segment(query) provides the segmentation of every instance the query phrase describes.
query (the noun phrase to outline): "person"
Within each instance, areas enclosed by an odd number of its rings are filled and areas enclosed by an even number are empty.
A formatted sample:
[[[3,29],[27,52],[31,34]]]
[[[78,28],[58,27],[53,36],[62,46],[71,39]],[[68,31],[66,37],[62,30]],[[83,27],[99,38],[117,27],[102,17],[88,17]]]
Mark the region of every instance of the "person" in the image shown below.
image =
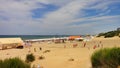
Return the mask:
[[[88,50],[90,50],[90,46],[88,46]]]
[[[66,45],[64,45],[64,48],[66,48]]]
[[[103,44],[101,44],[101,48],[103,48]]]
[[[36,52],[36,48],[34,48],[34,52]]]
[[[32,52],[30,50],[30,48],[29,46],[28,53]]]
[[[42,50],[41,46],[39,49]]]
[[[36,68],[35,63],[32,68]]]
[[[73,48],[77,47],[78,44],[73,44]]]
[[[96,49],[96,45],[94,45],[93,49]]]
[[[37,68],[40,68],[40,65],[38,65]]]
[[[65,43],[63,39],[62,42],[63,43]]]
[[[100,41],[100,45],[102,48],[102,41]]]
[[[98,46],[99,47],[100,47],[99,43]]]
[[[43,66],[38,65],[37,68],[43,68]]]
[[[86,42],[84,42],[84,48],[86,46]]]

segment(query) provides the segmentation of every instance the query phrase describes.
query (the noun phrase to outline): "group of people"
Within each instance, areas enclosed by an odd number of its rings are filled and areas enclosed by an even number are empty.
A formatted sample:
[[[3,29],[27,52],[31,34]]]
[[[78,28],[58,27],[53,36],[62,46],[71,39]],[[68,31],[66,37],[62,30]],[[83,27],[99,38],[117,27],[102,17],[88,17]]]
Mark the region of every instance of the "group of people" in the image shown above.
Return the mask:
[[[29,46],[28,54],[29,53],[31,53],[31,50]],[[42,47],[39,47],[40,52],[42,49]],[[35,53],[37,51],[35,47],[34,50]]]
[[[94,42],[93,49],[96,49],[98,47],[102,47],[103,49],[103,46],[102,41],[100,41],[97,43]],[[82,46],[83,44],[83,47],[88,47],[89,50],[90,48],[87,44],[87,42],[83,42]],[[77,47],[78,45],[79,44],[75,43],[71,46],[73,46],[73,48]],[[64,45],[64,48],[66,48],[66,45]]]
[[[97,43],[94,42],[93,49],[96,49],[98,47],[104,48],[103,47],[102,41],[100,41]],[[84,42],[83,45],[83,47],[86,47],[87,43],[88,42]],[[88,49],[90,49],[89,46]]]

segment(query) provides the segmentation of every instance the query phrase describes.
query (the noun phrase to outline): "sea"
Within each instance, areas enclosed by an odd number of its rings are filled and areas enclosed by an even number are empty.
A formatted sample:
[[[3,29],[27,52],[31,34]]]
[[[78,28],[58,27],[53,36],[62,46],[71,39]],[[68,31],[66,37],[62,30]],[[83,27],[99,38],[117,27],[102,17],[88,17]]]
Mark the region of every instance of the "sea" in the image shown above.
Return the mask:
[[[40,39],[53,38],[66,37],[71,36],[69,35],[0,35],[0,38],[14,38],[19,37],[23,39],[21,40],[25,40],[36,39]]]

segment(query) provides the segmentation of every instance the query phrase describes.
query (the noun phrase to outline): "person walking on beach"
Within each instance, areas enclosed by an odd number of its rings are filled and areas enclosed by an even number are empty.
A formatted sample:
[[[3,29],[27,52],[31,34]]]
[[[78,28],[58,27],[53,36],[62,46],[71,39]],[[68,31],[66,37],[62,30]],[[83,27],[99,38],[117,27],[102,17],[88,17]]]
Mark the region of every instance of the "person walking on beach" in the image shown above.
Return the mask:
[[[41,46],[39,49],[42,50]]]
[[[64,48],[66,48],[66,45],[64,45]]]
[[[84,48],[86,46],[86,42],[84,42],[83,46],[84,44]]]
[[[94,45],[93,49],[96,49],[96,45]]]
[[[99,42],[99,43],[102,48],[102,41]]]
[[[78,44],[73,44],[73,48],[77,47]]]
[[[36,52],[36,48],[34,48],[34,52]]]
[[[37,68],[40,68],[40,65],[38,65]]]

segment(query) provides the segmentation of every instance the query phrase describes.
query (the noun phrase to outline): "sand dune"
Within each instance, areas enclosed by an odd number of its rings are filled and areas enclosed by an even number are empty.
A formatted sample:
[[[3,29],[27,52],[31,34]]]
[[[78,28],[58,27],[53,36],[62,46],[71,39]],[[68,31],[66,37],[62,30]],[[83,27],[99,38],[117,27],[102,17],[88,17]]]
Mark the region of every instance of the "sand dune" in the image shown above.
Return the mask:
[[[39,65],[44,67],[42,68],[90,68],[91,66],[90,58],[92,54],[94,51],[99,49],[102,48],[101,46],[100,46],[95,49],[92,48],[96,45],[97,46],[99,45],[97,44],[102,45],[103,45],[103,47],[103,48],[108,47],[120,47],[120,38],[116,37],[112,38],[95,38],[90,41],[86,42],[86,46],[84,48],[83,46],[84,42],[76,42],[78,41],[72,42],[66,41],[66,43],[54,44],[56,43],[49,43],[45,42],[39,43],[33,43],[31,49],[30,47],[31,53],[33,53],[35,55],[36,59],[32,64],[33,65],[37,65],[35,66]],[[22,49],[14,49],[0,50],[0,59],[10,58],[15,57],[19,57],[23,60],[25,60],[26,54],[28,54],[29,48],[26,48]],[[41,55],[45,57],[45,59],[40,60],[38,59]],[[72,45],[75,43],[79,45],[78,46],[74,48],[73,47]],[[46,53],[43,51],[48,50],[51,52],[46,52]],[[39,49],[39,47],[42,47],[42,50]],[[34,52],[34,47],[36,50],[36,52]],[[66,46],[66,48],[63,47]]]

